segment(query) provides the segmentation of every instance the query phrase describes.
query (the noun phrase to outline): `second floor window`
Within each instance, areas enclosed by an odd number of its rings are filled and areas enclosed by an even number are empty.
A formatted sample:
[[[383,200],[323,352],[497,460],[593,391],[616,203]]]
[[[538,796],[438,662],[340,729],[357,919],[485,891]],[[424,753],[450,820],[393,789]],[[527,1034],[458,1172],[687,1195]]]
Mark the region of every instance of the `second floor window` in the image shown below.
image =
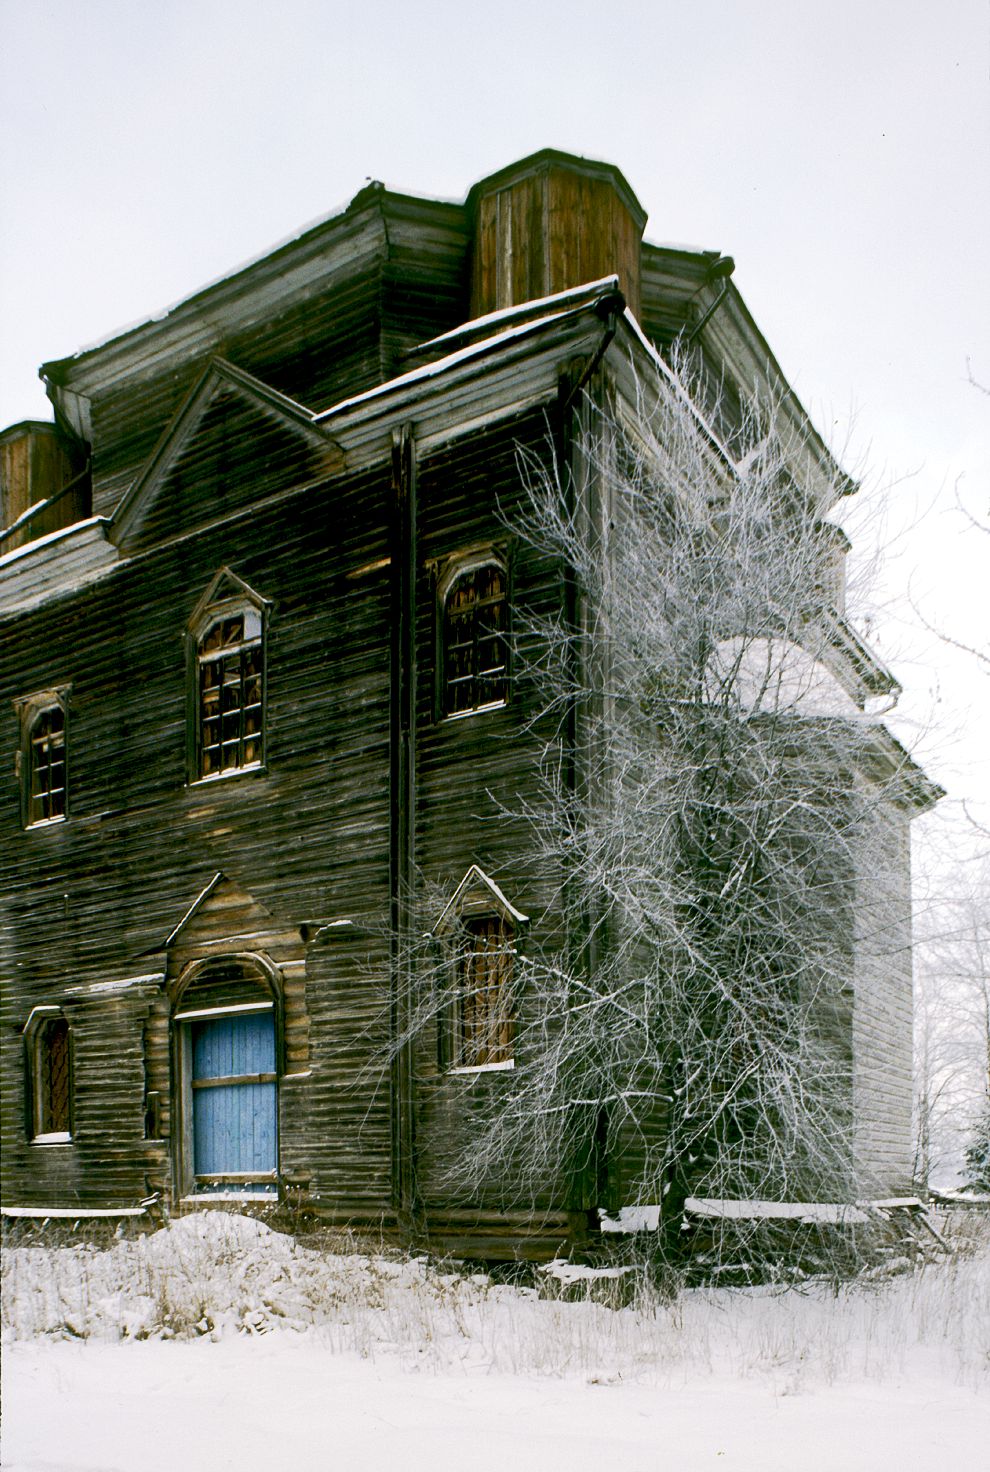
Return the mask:
[[[64,819],[66,815],[66,766],[65,711],[59,703],[40,710],[30,724],[28,736],[29,787],[27,822],[31,824]]]
[[[261,769],[265,761],[265,637],[270,603],[227,567],[218,570],[187,624],[189,683],[188,769],[190,782],[213,779],[234,773]]]
[[[495,560],[461,569],[450,581],[442,598],[441,663],[441,707],[444,716],[458,715],[504,704],[508,693],[508,597],[506,569]]]
[[[26,828],[41,827],[64,822],[68,815],[67,789],[68,715],[70,687],[64,684],[14,700],[19,726],[19,743],[15,758],[20,790],[22,825]]]
[[[198,777],[204,778],[260,765],[263,759],[263,646],[261,613],[253,607],[226,612],[210,621],[196,644],[198,705],[197,720]]]

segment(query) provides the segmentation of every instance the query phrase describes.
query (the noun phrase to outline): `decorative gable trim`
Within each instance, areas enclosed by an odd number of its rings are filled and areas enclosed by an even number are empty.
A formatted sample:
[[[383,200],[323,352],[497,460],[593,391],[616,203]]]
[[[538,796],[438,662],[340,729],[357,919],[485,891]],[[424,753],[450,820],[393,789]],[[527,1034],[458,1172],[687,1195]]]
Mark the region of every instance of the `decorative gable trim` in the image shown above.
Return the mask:
[[[230,392],[269,417],[274,417],[287,428],[321,449],[326,475],[338,473],[344,466],[344,455],[336,441],[315,423],[315,416],[302,405],[221,358],[214,358],[172,420],[144,469],[123,497],[109,521],[109,536],[116,545],[124,541],[139,528],[162,482],[201,422],[214,398],[222,391]]]
[[[432,934],[440,939],[450,933],[464,915],[481,914],[497,914],[514,926],[526,926],[530,918],[514,907],[497,884],[476,864],[472,864],[434,926]]]
[[[218,570],[205,592],[196,605],[188,621],[187,631],[194,636],[206,615],[227,604],[251,604],[263,613],[273,607],[272,600],[266,598],[255,590],[226,565]]]
[[[171,948],[182,932],[222,880],[226,877],[222,870],[217,872],[196,898],[173,930],[163,943],[162,950],[167,950]]]

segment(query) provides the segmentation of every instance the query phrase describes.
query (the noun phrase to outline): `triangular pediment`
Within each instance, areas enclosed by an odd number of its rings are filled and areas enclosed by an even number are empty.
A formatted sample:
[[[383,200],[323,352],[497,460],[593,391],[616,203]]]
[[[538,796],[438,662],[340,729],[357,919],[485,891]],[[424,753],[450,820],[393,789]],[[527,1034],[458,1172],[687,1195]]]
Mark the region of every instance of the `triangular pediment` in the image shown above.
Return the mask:
[[[441,937],[453,930],[464,916],[482,914],[497,914],[512,926],[526,926],[530,918],[520,911],[511,903],[502,890],[477,864],[472,864],[464,876],[433,928],[433,934]]]
[[[213,361],[173,419],[156,450],[115,511],[109,530],[113,541],[129,550],[142,548],[223,519],[280,492],[339,473],[344,464],[341,449],[306,408],[230,364],[218,359]]]
[[[252,605],[261,612],[271,606],[271,600],[267,599],[228,567],[224,565],[215,575],[199,600],[188,622],[187,628],[194,636],[201,622],[214,610],[225,605]]]
[[[170,952],[179,950],[183,952],[206,951],[216,947],[229,949],[275,933],[281,929],[269,910],[220,870],[200,892],[164,942],[163,949]]]

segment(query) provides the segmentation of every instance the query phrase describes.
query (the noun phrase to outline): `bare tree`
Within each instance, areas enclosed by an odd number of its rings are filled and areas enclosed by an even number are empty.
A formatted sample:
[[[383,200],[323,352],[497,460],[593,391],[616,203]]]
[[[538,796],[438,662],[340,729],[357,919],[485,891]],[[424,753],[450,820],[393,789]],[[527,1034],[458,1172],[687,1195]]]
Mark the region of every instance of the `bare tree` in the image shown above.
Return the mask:
[[[698,388],[671,374],[642,390],[635,415],[586,403],[579,451],[566,466],[551,453],[521,459],[529,509],[512,531],[557,561],[567,592],[558,615],[531,619],[516,610],[515,677],[539,688],[540,797],[506,816],[529,823],[532,867],[558,877],[554,901],[515,961],[514,1067],[478,1109],[450,1171],[468,1195],[501,1174],[534,1195],[549,1180],[579,1209],[632,1200],[663,1203],[673,1224],[687,1195],[847,1201],[855,1190],[851,1064],[851,1000],[858,874],[885,862],[886,813],[905,770],[850,696],[840,672],[870,659],[843,620],[842,538],[795,472],[795,446],[782,443],[774,412],[746,411],[729,457],[698,412]],[[423,957],[411,1030],[419,1033],[458,1006],[458,968]]]
[[[987,1129],[990,1118],[990,861],[986,857],[957,865],[939,875],[939,892],[921,912],[916,949],[916,1170],[919,1183],[947,1185],[959,1173],[983,1190],[990,1190],[987,1159]]]

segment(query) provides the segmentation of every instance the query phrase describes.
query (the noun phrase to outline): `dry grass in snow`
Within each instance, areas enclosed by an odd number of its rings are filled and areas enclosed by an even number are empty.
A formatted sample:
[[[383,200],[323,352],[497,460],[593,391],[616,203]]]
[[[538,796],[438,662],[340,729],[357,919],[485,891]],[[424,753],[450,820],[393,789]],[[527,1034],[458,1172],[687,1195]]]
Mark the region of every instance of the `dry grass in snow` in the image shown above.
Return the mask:
[[[4,1340],[83,1340],[219,1339],[292,1331],[313,1339],[322,1350],[442,1373],[462,1371],[521,1376],[580,1376],[606,1384],[628,1380],[671,1386],[710,1376],[763,1377],[784,1393],[817,1385],[888,1380],[919,1372],[972,1390],[990,1383],[990,1250],[978,1251],[879,1282],[857,1282],[841,1288],[813,1283],[800,1290],[690,1290],[668,1304],[645,1286],[630,1306],[614,1309],[593,1300],[562,1301],[552,1280],[539,1289],[494,1282],[487,1274],[446,1271],[423,1258],[317,1249],[246,1217],[211,1211],[188,1216],[153,1234],[114,1241],[109,1247],[10,1247],[5,1254],[2,1317]]]
[[[538,1291],[391,1255],[322,1250],[244,1218],[218,1213],[183,1218],[166,1231],[97,1247],[11,1247],[5,1255],[3,1472],[235,1472],[257,1465],[275,1472],[341,1467],[350,1472],[603,1472],[687,1472],[710,1467],[725,1472],[928,1472],[933,1465],[983,1467],[990,1438],[990,1252],[957,1258],[884,1283],[773,1292],[691,1290],[669,1305],[644,1290],[638,1303],[620,1309],[544,1295],[566,1291],[551,1279]]]

